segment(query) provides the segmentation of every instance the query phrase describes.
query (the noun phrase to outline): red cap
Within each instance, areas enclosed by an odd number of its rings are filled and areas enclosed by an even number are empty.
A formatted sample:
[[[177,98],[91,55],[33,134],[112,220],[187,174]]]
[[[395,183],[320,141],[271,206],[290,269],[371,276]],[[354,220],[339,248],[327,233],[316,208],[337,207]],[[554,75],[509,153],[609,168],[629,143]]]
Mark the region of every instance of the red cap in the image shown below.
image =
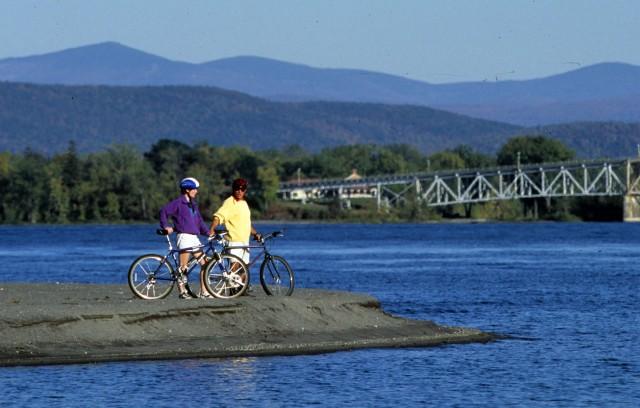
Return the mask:
[[[232,184],[232,189],[235,191],[243,188],[246,189],[248,185],[247,181],[245,179],[239,178],[237,179],[235,179]]]

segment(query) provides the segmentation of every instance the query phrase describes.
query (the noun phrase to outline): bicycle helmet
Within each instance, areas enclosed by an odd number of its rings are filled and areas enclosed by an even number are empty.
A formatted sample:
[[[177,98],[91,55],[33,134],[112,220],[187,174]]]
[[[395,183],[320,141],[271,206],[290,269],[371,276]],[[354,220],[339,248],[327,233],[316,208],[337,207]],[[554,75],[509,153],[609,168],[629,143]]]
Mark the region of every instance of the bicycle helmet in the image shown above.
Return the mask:
[[[180,182],[180,188],[183,190],[189,190],[198,189],[199,187],[199,183],[197,179],[190,177],[189,177],[182,179]]]

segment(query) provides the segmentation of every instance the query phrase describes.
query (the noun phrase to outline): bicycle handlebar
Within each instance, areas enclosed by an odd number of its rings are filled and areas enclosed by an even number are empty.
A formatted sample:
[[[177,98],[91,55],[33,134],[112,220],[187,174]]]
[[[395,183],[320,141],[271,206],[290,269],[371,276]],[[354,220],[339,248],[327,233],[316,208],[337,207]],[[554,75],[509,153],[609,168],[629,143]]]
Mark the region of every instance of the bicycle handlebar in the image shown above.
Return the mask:
[[[226,230],[222,230],[220,231],[216,231],[216,234],[208,237],[209,240],[218,239],[222,239],[227,232]],[[166,236],[170,234],[165,230],[165,229],[160,228],[156,229],[156,235]]]
[[[283,231],[275,231],[260,237],[260,240],[255,240],[262,244],[264,244],[268,240],[276,237],[280,237],[284,235]],[[217,240],[221,240],[225,239],[225,235],[229,232],[226,230],[216,230],[215,235],[208,236],[208,241]],[[165,229],[159,228],[155,230],[157,235],[165,236],[169,235]]]
[[[256,240],[260,243],[263,244],[268,240],[276,237],[280,237],[284,235],[285,234],[281,231],[275,231],[268,234],[261,236],[260,240]]]
[[[226,232],[221,232],[223,233],[217,233],[213,235],[208,236],[208,240],[211,241],[215,240],[216,241],[220,241],[225,239],[224,236],[225,234],[226,236]]]

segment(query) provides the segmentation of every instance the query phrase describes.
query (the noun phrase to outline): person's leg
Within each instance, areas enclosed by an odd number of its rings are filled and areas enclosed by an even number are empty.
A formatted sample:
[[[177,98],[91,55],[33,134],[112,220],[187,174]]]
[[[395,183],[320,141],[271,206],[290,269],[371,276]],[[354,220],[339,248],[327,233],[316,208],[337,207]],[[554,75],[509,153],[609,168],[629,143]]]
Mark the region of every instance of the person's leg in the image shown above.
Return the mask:
[[[204,298],[213,297],[213,295],[207,291],[204,281],[204,274],[206,263],[206,257],[202,256],[204,253],[200,251],[201,252],[194,253],[194,257],[198,258],[202,258],[199,260],[200,268],[200,297],[206,297]]]
[[[229,253],[236,256],[242,260],[247,267],[247,271],[249,269],[250,255],[248,248],[236,248],[234,249],[230,249]],[[247,246],[250,244],[247,242],[230,242],[228,245],[232,247],[237,246]],[[231,271],[235,272],[241,267],[234,263],[231,267]],[[244,283],[246,284],[247,275],[245,273],[242,277]]]
[[[198,247],[201,243],[196,235],[183,233],[178,233],[176,241],[177,246],[180,251],[179,257],[180,271],[183,275],[184,282],[179,282],[178,286],[182,299],[188,293],[186,289],[187,267],[194,247]]]
[[[186,251],[184,252],[180,252],[179,256],[179,260],[181,271],[182,273],[186,273],[187,266],[191,255],[191,253]]]
[[[189,261],[191,254],[185,251],[179,253],[179,262],[180,272],[186,281],[187,276],[186,271],[187,273],[187,265]],[[185,283],[181,278],[178,282],[178,286],[180,294],[184,294],[186,291]]]

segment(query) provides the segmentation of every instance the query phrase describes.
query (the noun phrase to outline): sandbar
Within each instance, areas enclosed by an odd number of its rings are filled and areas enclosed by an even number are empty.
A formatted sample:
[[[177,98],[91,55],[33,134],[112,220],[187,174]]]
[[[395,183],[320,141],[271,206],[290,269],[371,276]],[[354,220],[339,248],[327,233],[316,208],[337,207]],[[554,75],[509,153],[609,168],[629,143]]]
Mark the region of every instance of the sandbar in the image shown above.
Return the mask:
[[[0,283],[0,366],[87,363],[114,361],[312,354],[364,348],[436,346],[455,343],[488,342],[498,339],[497,335],[469,328],[438,325],[432,321],[408,319],[387,314],[377,299],[365,294],[314,289],[297,289],[291,297],[268,297],[258,287],[248,296],[230,300],[210,299],[179,300],[176,290],[165,299],[149,301],[135,298],[126,285],[76,284],[72,283],[48,284]]]

